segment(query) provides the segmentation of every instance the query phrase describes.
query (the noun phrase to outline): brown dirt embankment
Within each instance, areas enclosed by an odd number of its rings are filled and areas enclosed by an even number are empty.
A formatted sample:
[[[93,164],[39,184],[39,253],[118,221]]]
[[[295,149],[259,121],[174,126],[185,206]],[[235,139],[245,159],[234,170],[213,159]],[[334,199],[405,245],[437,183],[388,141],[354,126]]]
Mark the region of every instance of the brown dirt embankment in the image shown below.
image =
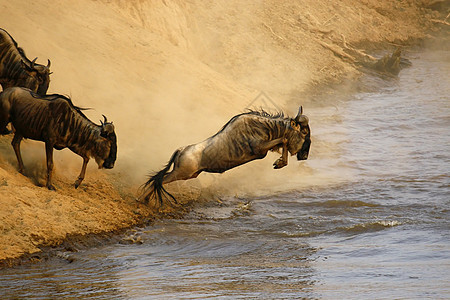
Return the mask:
[[[9,135],[0,137],[0,260],[5,264],[18,262],[18,258],[58,245],[71,237],[112,232],[144,222],[155,215],[152,209],[135,201],[137,190],[149,171],[159,169],[177,147],[199,141],[212,134],[232,116],[243,111],[248,103],[262,91],[269,93],[286,112],[295,113],[299,104],[312,106],[317,105],[304,93],[315,85],[341,81],[359,76],[357,61],[365,50],[382,49],[392,51],[395,47],[407,45],[423,39],[437,26],[446,27],[446,15],[430,9],[437,1],[415,1],[344,0],[332,3],[325,0],[282,1],[278,0],[256,1],[221,0],[217,1],[179,0],[151,1],[131,0],[28,1],[24,0],[0,1],[1,24],[16,40],[31,59],[38,56],[38,62],[45,63],[47,58],[52,59],[50,92],[70,95],[77,106],[94,108],[86,113],[95,122],[104,114],[115,123],[118,137],[118,158],[114,170],[98,170],[91,161],[84,183],[76,190],[72,187],[81,167],[81,159],[68,150],[55,152],[55,192],[44,189],[45,153],[43,143],[27,141],[22,144],[22,152],[25,162],[26,176],[19,174]],[[221,190],[236,190],[236,185],[229,186],[224,185]]]

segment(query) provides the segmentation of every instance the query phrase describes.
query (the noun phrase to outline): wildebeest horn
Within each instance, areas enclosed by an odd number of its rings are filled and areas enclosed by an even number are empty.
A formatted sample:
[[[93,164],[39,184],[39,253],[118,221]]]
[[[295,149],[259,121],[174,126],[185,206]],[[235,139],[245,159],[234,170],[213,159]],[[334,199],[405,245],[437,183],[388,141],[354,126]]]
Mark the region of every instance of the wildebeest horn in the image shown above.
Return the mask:
[[[32,61],[31,62],[31,68],[34,68],[35,63],[37,59],[37,57]]]
[[[297,116],[295,117],[295,121],[298,122],[299,122],[299,120],[302,114],[303,110],[302,106],[300,106]]]
[[[107,117],[106,116],[102,114],[102,115],[104,118],[104,122],[101,124],[106,124],[107,122]]]
[[[303,113],[303,109],[302,106],[300,106],[299,111],[295,119],[296,122],[306,126],[307,125],[309,121],[308,117],[302,114]]]
[[[48,61],[47,68],[50,68],[51,62],[48,58]]]

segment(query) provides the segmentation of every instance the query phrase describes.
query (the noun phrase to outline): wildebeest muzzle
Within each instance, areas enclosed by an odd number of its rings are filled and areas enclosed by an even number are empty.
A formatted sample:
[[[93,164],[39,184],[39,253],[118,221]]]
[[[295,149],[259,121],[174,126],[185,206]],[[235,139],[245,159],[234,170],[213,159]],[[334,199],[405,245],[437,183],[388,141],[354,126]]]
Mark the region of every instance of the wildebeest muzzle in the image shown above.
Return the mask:
[[[310,134],[309,119],[307,116],[303,115],[303,109],[301,105],[299,111],[295,119],[295,123],[300,126],[300,130],[301,134],[306,134],[305,138],[304,136],[304,141],[301,148],[297,153],[297,159],[300,160],[305,160],[308,158],[310,146],[311,144]]]
[[[103,114],[104,120],[105,121],[100,123],[102,123],[102,129],[101,136],[107,139],[110,143],[110,149],[108,157],[104,160],[102,167],[108,169],[112,169],[114,166],[117,155],[117,139],[116,135],[114,131],[114,125],[111,123],[107,123],[107,119]]]
[[[111,133],[113,134],[109,134],[107,138],[111,143],[111,145],[109,155],[105,160],[103,164],[103,168],[110,169],[112,169],[114,166],[117,154],[117,144],[116,137],[115,133]]]
[[[308,158],[311,142],[310,136],[309,133],[306,137],[301,149],[300,150],[297,154],[297,159],[300,160],[305,160]]]
[[[110,161],[106,161],[106,159],[103,165],[103,168],[110,169],[112,169],[114,166],[114,162]]]

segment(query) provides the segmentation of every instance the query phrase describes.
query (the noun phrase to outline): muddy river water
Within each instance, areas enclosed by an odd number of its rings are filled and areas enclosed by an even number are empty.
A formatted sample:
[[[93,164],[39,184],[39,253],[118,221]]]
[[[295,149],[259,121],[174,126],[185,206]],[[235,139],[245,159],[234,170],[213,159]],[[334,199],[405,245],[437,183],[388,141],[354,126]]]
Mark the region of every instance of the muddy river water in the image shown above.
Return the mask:
[[[97,299],[201,299],[209,298],[230,299],[296,299],[300,298],[331,299],[450,299],[450,52],[438,50],[411,54],[413,66],[400,72],[399,78],[380,79],[376,91],[370,88],[360,90],[344,101],[334,101],[333,105],[307,109],[316,145],[331,139],[340,153],[312,153],[306,164],[317,171],[309,176],[320,176],[320,170],[332,170],[334,176],[347,178],[328,185],[311,183],[296,190],[248,199],[230,197],[198,207],[182,220],[162,220],[135,232],[143,244],[111,244],[70,254],[74,262],[56,257],[41,263],[0,270],[0,299],[46,299],[50,298]]]

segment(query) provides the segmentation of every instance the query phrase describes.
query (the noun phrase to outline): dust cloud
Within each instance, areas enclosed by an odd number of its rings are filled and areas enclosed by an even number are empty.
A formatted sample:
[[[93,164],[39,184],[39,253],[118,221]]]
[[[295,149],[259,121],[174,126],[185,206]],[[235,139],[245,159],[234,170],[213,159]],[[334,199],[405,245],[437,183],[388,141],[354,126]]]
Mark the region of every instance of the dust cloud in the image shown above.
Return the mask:
[[[294,115],[301,104],[312,121],[313,142],[312,157],[321,152],[321,146],[333,148],[318,136],[316,141],[315,132],[320,131],[320,116],[330,118],[314,108],[326,105],[304,95],[311,84],[319,80],[332,81],[343,73],[350,82],[357,73],[349,66],[324,53],[325,49],[316,43],[306,42],[305,32],[294,29],[306,28],[313,34],[318,31],[332,40],[336,34],[328,29],[331,22],[338,26],[342,20],[331,14],[333,10],[307,1],[300,7],[296,4],[281,5],[262,1],[241,2],[215,1],[209,4],[170,1],[154,3],[149,1],[84,1],[76,5],[62,2],[49,6],[35,4],[31,13],[23,14],[12,9],[21,3],[9,4],[11,12],[4,21],[6,28],[29,55],[52,60],[52,80],[49,92],[69,94],[76,105],[93,108],[85,113],[94,122],[101,119],[103,113],[115,124],[118,137],[118,156],[115,170],[105,172],[124,185],[130,186],[130,193],[146,180],[146,175],[161,168],[178,147],[202,141],[213,134],[234,115],[242,112],[261,91],[268,93],[276,104],[288,114]],[[223,190],[252,190],[297,188],[299,184],[294,178],[307,178],[310,163],[292,160],[288,169],[273,171],[269,161],[277,159],[274,153],[261,162],[254,162],[229,172],[233,175],[213,175],[221,180],[211,180]],[[80,159],[68,151],[55,153],[56,173],[63,167],[65,177],[76,177],[79,171]],[[363,32],[343,28],[341,34],[349,40],[359,38]],[[90,162],[86,180],[95,175],[96,164]],[[38,148],[33,145],[33,154]],[[198,180],[203,184],[202,175]],[[362,26],[361,31],[369,30]]]
[[[224,2],[209,8],[203,7],[198,19],[188,15],[181,3],[165,5],[133,2],[98,3],[86,1],[85,5],[98,14],[89,14],[79,18],[86,6],[74,6],[65,17],[64,26],[58,26],[61,20],[35,16],[31,20],[36,22],[37,32],[21,31],[16,27],[6,28],[29,55],[38,55],[40,60],[50,58],[52,62],[52,75],[49,93],[68,94],[77,106],[92,108],[84,113],[97,124],[104,114],[114,123],[118,139],[118,156],[115,168],[104,172],[123,185],[128,185],[132,194],[146,179],[146,175],[161,168],[178,147],[202,141],[216,132],[234,115],[244,111],[247,104],[263,89],[269,89],[278,97],[276,101],[280,107],[285,107],[284,91],[287,85],[299,86],[286,78],[287,73],[295,74],[293,60],[288,64],[282,61],[287,57],[274,55],[280,48],[267,42],[267,36],[258,28],[261,17],[262,4],[256,2],[246,5],[246,9],[239,15]],[[55,176],[75,179],[81,166],[81,159],[69,151],[55,151]],[[45,164],[44,147],[27,142],[22,147],[27,169],[37,178]],[[241,183],[248,174],[274,172],[263,167],[272,165],[267,160],[260,170],[245,171],[245,167],[235,174]],[[219,23],[213,28],[210,23],[217,16],[235,14],[237,24]],[[88,166],[85,182],[98,174],[96,165],[92,160]],[[224,180],[218,180],[223,191],[236,184],[225,176]],[[297,76],[305,81],[307,72],[302,64],[297,69],[302,71]],[[45,13],[57,13],[64,4],[57,4]],[[29,23],[31,19],[24,15],[10,17],[17,18]],[[290,114],[294,115],[300,103],[295,103]],[[76,38],[67,36],[66,32],[77,32]],[[49,42],[36,44],[35,40],[44,40]],[[14,164],[14,158],[8,155],[8,161]],[[45,12],[36,7],[36,14]],[[274,57],[279,57],[273,62],[269,61]],[[231,52],[244,53],[239,56]],[[41,163],[30,163],[36,159]],[[241,57],[240,61],[229,62]],[[283,76],[283,81],[275,76]]]

